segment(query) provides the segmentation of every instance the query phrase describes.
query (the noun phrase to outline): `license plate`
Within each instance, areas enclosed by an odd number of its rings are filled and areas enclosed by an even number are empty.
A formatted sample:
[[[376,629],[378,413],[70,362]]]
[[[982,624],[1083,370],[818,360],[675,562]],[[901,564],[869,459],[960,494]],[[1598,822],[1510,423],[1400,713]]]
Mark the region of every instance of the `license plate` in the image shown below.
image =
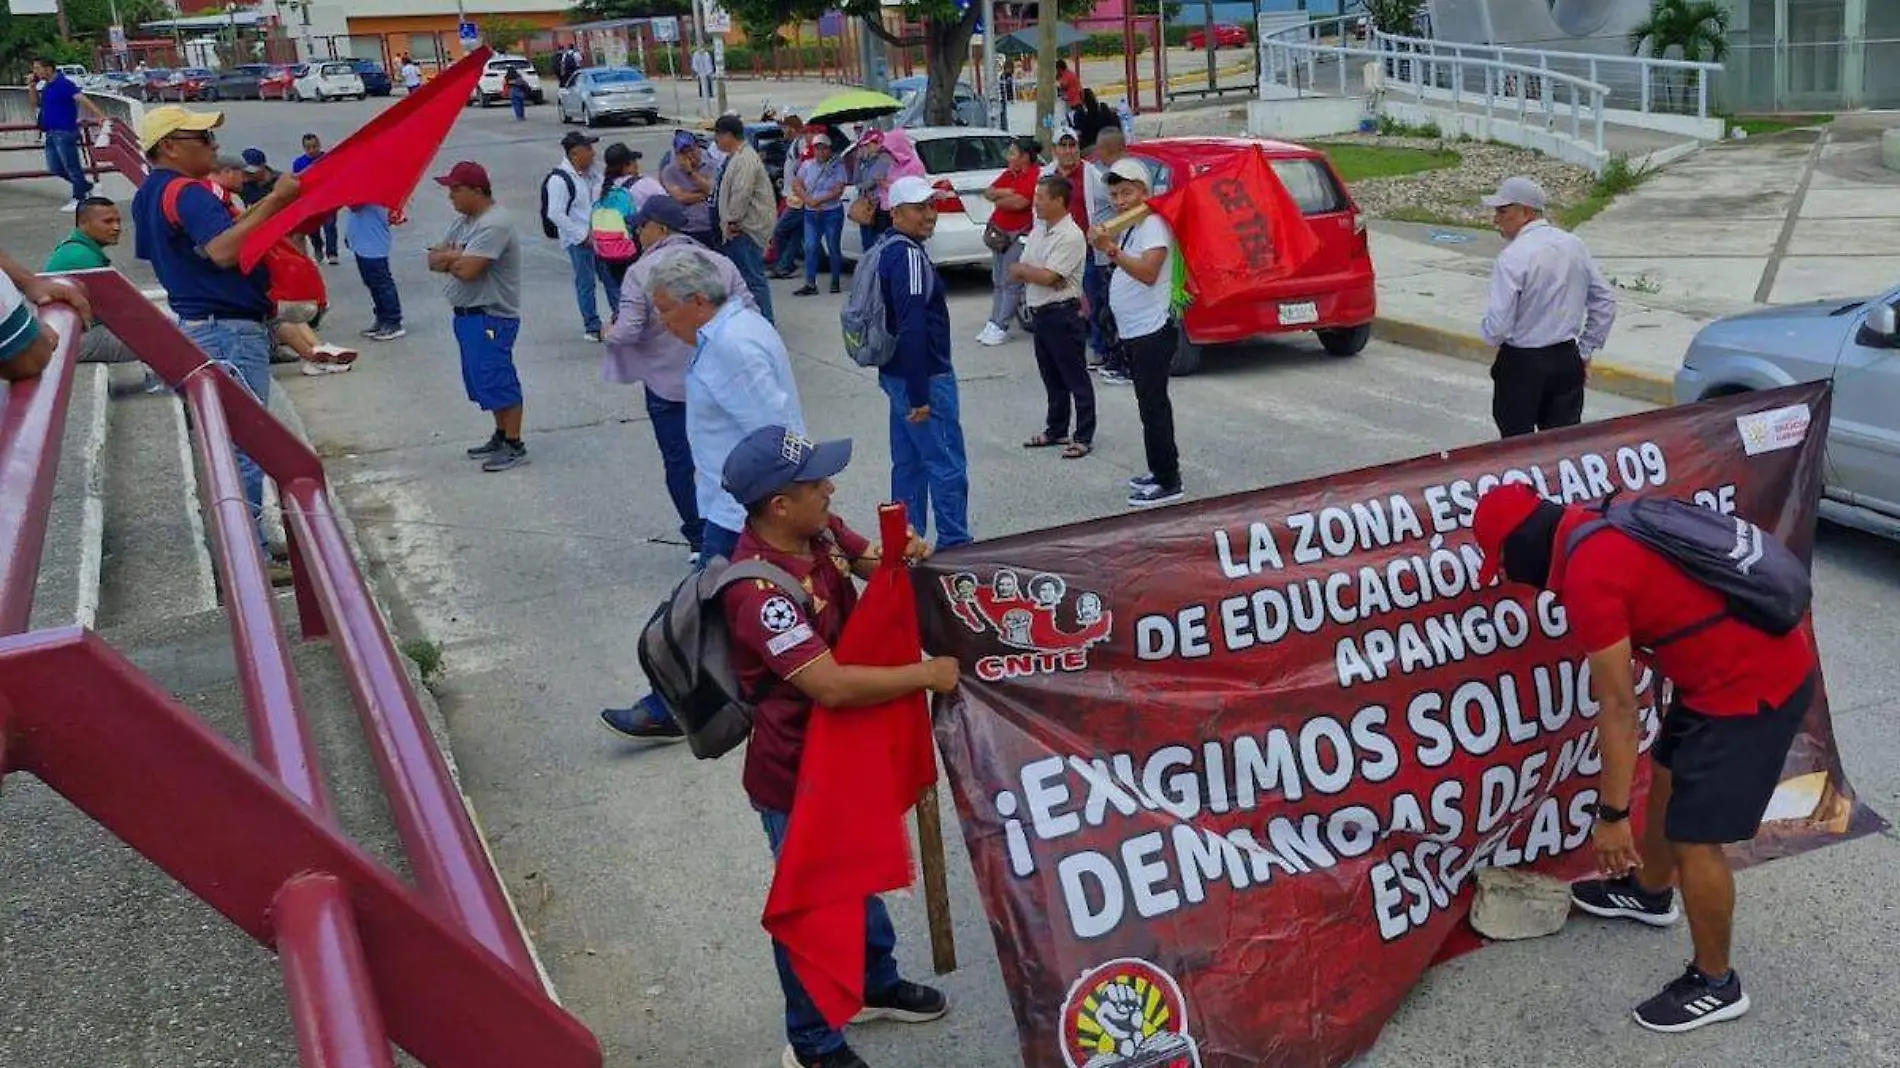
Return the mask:
[[[1281,303],[1278,310],[1280,324],[1284,326],[1304,325],[1319,322],[1317,303],[1312,301]]]

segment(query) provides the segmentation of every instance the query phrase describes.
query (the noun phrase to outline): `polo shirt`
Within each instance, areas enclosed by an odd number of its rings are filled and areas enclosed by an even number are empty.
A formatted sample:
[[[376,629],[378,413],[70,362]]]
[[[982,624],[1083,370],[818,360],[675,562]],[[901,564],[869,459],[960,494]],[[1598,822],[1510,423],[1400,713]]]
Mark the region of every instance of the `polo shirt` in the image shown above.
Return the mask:
[[[992,182],[992,188],[1006,189],[1019,194],[1027,201],[1032,201],[1041,173],[1036,166],[1026,166],[1020,171],[1007,168]],[[998,228],[1010,233],[1021,234],[1028,230],[1033,220],[1033,207],[1028,202],[1020,210],[1007,210],[998,206],[992,211],[991,220]]]
[[[104,247],[82,230],[74,229],[71,234],[54,249],[43,270],[47,272],[62,272],[103,268],[111,265]]]
[[[292,175],[299,175],[323,157],[327,153],[320,151],[314,155],[306,153],[293,160],[292,167]]]
[[[45,84],[40,93],[39,126],[45,131],[76,131],[78,127],[78,110],[77,99],[81,94],[81,89],[61,72]]]
[[[809,598],[809,610],[770,581],[741,582],[723,594],[735,674],[745,694],[759,694],[742,780],[749,798],[761,809],[785,813],[791,812],[813,701],[790,680],[833,649],[858,598],[850,564],[868,549],[869,542],[833,515],[828,531],[812,540],[805,555],[781,552],[757,537],[747,525],[731,558],[735,561],[762,559],[797,579]]]
[[[347,220],[347,240],[354,255],[360,258],[387,259],[393,249],[388,209],[380,205],[365,205],[349,209]]]
[[[171,308],[181,319],[228,318],[261,321],[272,314],[268,269],[261,263],[249,273],[218,266],[203,254],[203,248],[235,223],[231,210],[202,183],[162,167],[154,170],[140,186],[131,204],[136,256],[149,262],[167,294]],[[189,183],[176,200],[180,226],[173,226],[165,217],[162,201],[165,187],[175,180]]]
[[[1598,517],[1584,508],[1570,508],[1559,524],[1548,587],[1564,605],[1570,632],[1586,652],[1605,649],[1626,638],[1637,648],[1723,613],[1726,604],[1721,595],[1686,575],[1665,557],[1614,528],[1591,535],[1567,556],[1562,551],[1572,530]],[[1786,702],[1818,664],[1808,623],[1778,637],[1727,617],[1709,627],[1663,645],[1654,651],[1655,668],[1674,682],[1677,699],[1691,710],[1713,717],[1747,716]]]
[[[1053,271],[1062,277],[1063,283],[1049,288],[1032,282],[1025,285],[1025,303],[1033,309],[1052,303],[1079,299],[1082,294],[1082,279],[1088,250],[1084,234],[1070,215],[1064,215],[1051,225],[1038,220],[1026,239],[1021,263]]]

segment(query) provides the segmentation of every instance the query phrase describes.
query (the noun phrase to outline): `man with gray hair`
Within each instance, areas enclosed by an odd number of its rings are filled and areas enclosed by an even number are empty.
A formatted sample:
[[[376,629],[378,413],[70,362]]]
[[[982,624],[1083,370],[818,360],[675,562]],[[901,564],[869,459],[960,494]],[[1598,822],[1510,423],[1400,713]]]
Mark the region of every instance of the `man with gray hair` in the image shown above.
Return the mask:
[[[801,402],[785,345],[772,324],[741,297],[747,287],[730,282],[730,270],[693,251],[677,249],[670,253],[643,254],[643,286],[652,320],[692,350],[684,374],[685,430],[695,474],[696,506],[702,521],[700,560],[732,556],[746,521],[746,510],[720,482],[730,453],[747,435],[765,426],[782,426],[802,436],[805,431]],[[650,695],[627,709],[603,709],[602,720],[609,728],[629,737],[654,739],[679,738],[684,734],[658,697]]]
[[[1486,342],[1499,348],[1491,373],[1494,382],[1493,417],[1501,436],[1507,438],[1580,423],[1584,402],[1588,359],[1606,343],[1617,311],[1614,293],[1580,239],[1545,220],[1546,193],[1534,180],[1521,176],[1504,179],[1496,194],[1483,198],[1483,204],[1494,211],[1494,224],[1509,243],[1495,261],[1488,304],[1480,329]]]

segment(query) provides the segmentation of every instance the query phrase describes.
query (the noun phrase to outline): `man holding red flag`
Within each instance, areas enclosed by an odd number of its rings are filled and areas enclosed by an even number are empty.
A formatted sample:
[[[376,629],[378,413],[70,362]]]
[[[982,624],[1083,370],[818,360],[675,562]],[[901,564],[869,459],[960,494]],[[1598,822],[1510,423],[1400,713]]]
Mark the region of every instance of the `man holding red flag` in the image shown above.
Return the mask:
[[[859,600],[851,575],[871,576],[882,552],[830,513],[834,477],[850,462],[850,440],[814,443],[782,426],[767,426],[750,433],[729,455],[723,473],[724,488],[746,507],[747,519],[732,560],[763,559],[799,582],[801,590],[787,590],[767,581],[742,582],[727,592],[724,605],[737,677],[745,692],[759,695],[743,776],[745,788],[761,818],[776,861],[786,845],[812,708],[865,709],[927,691],[948,694],[958,685],[958,664],[953,658],[910,659],[896,667],[839,663],[831,654]],[[848,1018],[857,1023],[880,1018],[915,1023],[939,1019],[950,1007],[941,991],[901,979],[893,953],[896,935],[882,901],[869,895],[864,906],[863,1010]],[[786,1002],[787,1046],[781,1068],[867,1068],[801,982],[788,947],[775,940],[774,955]],[[843,819],[825,828],[827,839],[853,841],[855,829]],[[913,535],[905,553],[912,560],[928,555],[927,545]]]
[[[1118,235],[1099,225],[1092,232],[1093,246],[1107,256],[1111,274],[1108,289],[1109,309],[1131,367],[1149,472],[1130,479],[1129,506],[1146,507],[1178,500],[1184,495],[1168,383],[1179,332],[1172,311],[1174,236],[1166,220],[1152,213]],[[1150,177],[1146,165],[1131,157],[1116,162],[1105,177],[1111,201],[1118,214],[1127,212],[1148,202]]]

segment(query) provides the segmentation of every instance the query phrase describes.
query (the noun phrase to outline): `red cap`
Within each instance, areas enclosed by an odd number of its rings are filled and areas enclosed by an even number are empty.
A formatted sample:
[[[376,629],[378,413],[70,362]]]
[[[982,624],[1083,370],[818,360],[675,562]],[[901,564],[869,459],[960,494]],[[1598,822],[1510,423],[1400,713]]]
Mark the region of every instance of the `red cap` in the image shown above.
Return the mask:
[[[1479,499],[1474,515],[1472,529],[1485,559],[1478,579],[1482,585],[1489,585],[1498,574],[1503,564],[1503,546],[1505,539],[1536,511],[1542,500],[1531,488],[1521,483],[1505,483],[1492,488]]]
[[[455,164],[446,175],[436,176],[434,180],[439,184],[446,187],[462,186],[493,189],[487,170],[481,165],[471,161],[462,161]]]

